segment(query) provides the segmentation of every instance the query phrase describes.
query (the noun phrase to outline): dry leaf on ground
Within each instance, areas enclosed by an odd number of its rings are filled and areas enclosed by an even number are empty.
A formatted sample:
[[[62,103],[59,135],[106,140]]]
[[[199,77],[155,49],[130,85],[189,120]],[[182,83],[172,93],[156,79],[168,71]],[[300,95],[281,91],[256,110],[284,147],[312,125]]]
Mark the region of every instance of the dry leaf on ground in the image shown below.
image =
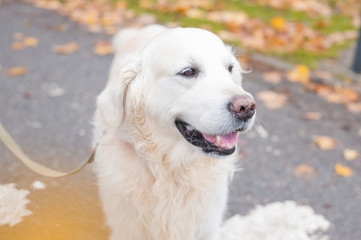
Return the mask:
[[[275,29],[282,32],[286,30],[286,26],[287,24],[285,20],[281,17],[275,17],[270,20],[270,25]]]
[[[111,54],[113,53],[113,49],[112,46],[111,41],[98,41],[93,49],[93,52],[97,55],[103,56],[106,55]]]
[[[22,43],[24,42],[20,42],[16,41],[17,42],[13,42],[11,45],[11,48],[14,50],[22,50],[26,48],[26,46]]]
[[[318,112],[307,112],[303,114],[300,116],[304,119],[311,120],[320,120],[322,116],[322,114]]]
[[[38,45],[38,39],[34,37],[26,37],[23,42],[25,46],[29,47],[33,47]]]
[[[347,108],[350,112],[357,113],[361,113],[361,102],[350,102],[352,103],[347,103]]]
[[[282,76],[280,72],[267,72],[263,74],[263,79],[267,82],[275,84],[279,84],[282,80]]]
[[[312,140],[320,149],[325,150],[333,149],[336,146],[337,142],[336,140],[330,137],[326,136],[314,136],[313,135]]]
[[[349,168],[349,167],[341,165],[342,164],[336,164],[334,167],[335,172],[339,175],[345,177],[350,177],[353,173],[352,169]]]
[[[315,174],[316,171],[315,170],[312,166],[305,164],[300,164],[294,168],[293,172],[295,176],[304,178],[308,179],[312,178]]]
[[[345,159],[351,161],[357,159],[359,156],[358,152],[356,151],[358,150],[350,149],[346,149],[343,151],[343,155]]]
[[[304,84],[310,82],[310,71],[308,67],[304,65],[297,65],[294,69],[288,72],[286,76],[287,76],[288,80],[294,82],[299,82]]]
[[[19,67],[14,67],[9,69],[6,71],[7,75],[12,76],[18,76],[25,75],[27,71],[28,70],[24,67],[18,66]]]
[[[348,88],[336,88],[333,90],[335,91],[328,94],[323,95],[323,97],[326,101],[336,103],[347,103],[355,101],[359,98],[358,94],[355,90]]]
[[[330,79],[334,79],[334,75],[330,72],[329,71],[315,70],[314,72],[315,76],[321,79],[330,80]]]
[[[78,44],[75,42],[71,42],[66,44],[60,45],[54,45],[52,49],[53,51],[54,52],[60,54],[69,54],[73,53],[79,49]]]
[[[284,94],[280,94],[275,92],[269,91],[262,91],[257,94],[257,97],[265,104],[267,108],[272,109],[277,109],[282,108],[285,103],[287,99],[287,96]]]

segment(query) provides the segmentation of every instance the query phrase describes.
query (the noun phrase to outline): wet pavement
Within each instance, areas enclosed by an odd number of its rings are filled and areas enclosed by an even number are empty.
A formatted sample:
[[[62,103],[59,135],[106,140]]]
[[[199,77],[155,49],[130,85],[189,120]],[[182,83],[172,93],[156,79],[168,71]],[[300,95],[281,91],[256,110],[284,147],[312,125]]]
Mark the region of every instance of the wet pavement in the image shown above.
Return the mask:
[[[256,96],[259,91],[268,90],[286,94],[289,101],[279,110],[270,110],[258,100],[258,120],[255,128],[246,135],[241,136],[240,146],[242,150],[239,165],[243,170],[236,173],[232,182],[227,218],[237,213],[245,214],[256,205],[263,205],[277,201],[294,200],[299,203],[311,206],[316,212],[326,217],[332,225],[328,234],[331,240],[361,240],[361,158],[351,161],[343,160],[342,151],[346,148],[357,149],[361,154],[361,116],[351,113],[342,105],[328,103],[312,93],[308,92],[300,85],[283,80],[281,84],[275,85],[262,81],[261,72],[269,70],[267,66],[253,63],[254,72],[245,76],[244,87]],[[0,4],[0,64],[2,68],[0,72],[0,121],[13,136],[26,153],[33,159],[50,167],[63,170],[74,168],[88,157],[91,143],[91,126],[90,122],[95,106],[95,98],[105,85],[112,56],[101,57],[93,54],[91,50],[97,41],[111,38],[105,35],[88,33],[79,26],[54,12],[35,8],[25,3],[13,1]],[[90,166],[79,174],[61,179],[50,179],[41,177],[27,169],[0,144],[0,184],[16,183],[17,188],[28,190],[30,203],[26,206],[34,213],[13,227],[0,226],[0,239],[12,240],[19,239],[107,239],[108,231],[105,226],[97,192],[95,177]],[[38,46],[15,51],[10,48],[15,32],[38,38]],[[336,138],[338,143],[335,149],[325,151],[318,148],[312,143],[312,135],[326,135]],[[58,55],[52,51],[52,45],[63,44],[73,41],[79,44],[79,51],[68,55]],[[306,164],[315,168],[315,173],[308,179],[295,176],[294,169],[300,164]],[[334,173],[334,166],[338,162],[353,169],[353,175],[347,179]],[[15,66],[25,66],[28,72],[23,76],[13,77],[5,75],[6,70]],[[303,120],[302,115],[309,111],[322,113],[322,120],[315,121]],[[46,190],[37,190],[30,187],[35,180],[40,180],[46,184]],[[63,23],[69,27],[66,32],[56,32],[53,27]]]

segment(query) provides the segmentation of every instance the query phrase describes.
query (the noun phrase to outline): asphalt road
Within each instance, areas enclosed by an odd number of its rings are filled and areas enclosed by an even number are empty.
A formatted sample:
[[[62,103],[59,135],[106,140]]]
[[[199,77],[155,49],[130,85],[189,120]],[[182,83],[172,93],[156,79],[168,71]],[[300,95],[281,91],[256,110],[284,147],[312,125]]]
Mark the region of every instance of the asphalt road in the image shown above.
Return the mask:
[[[353,148],[361,152],[361,136],[357,133],[361,128],[361,117],[348,112],[344,106],[328,103],[312,93],[308,92],[300,85],[283,80],[281,84],[273,85],[262,80],[260,72],[268,70],[266,66],[253,63],[253,73],[245,75],[244,88],[256,95],[259,91],[270,90],[287,94],[289,101],[279,110],[270,110],[258,100],[258,126],[267,131],[267,136],[255,130],[241,137],[242,153],[240,159],[240,165],[243,170],[235,174],[231,187],[228,216],[238,213],[245,214],[255,206],[278,201],[293,200],[301,204],[310,205],[317,213],[325,216],[333,225],[328,233],[331,240],[361,240],[361,160],[347,161],[343,159],[342,152],[345,148]],[[13,1],[0,4],[0,64],[2,68],[0,72],[0,120],[31,158],[55,168],[65,170],[76,166],[88,156],[91,137],[91,126],[90,122],[95,106],[95,98],[105,85],[112,56],[101,57],[93,54],[91,50],[97,41],[111,38],[105,35],[88,33],[81,27],[54,12],[35,8],[25,3]],[[0,227],[0,239],[106,239],[108,232],[105,227],[97,193],[94,175],[90,166],[79,174],[62,179],[48,179],[32,173],[24,167],[0,143],[0,184],[16,183],[18,188],[30,190],[28,208],[34,213],[12,228],[5,226]],[[39,39],[38,46],[15,51],[10,47],[16,32]],[[316,147],[311,140],[313,135],[327,135],[335,138],[339,141],[335,149],[324,151]],[[79,44],[79,51],[68,55],[60,55],[52,52],[52,45],[68,43],[73,41]],[[316,171],[310,179],[295,176],[293,170],[300,164],[306,164],[313,167]],[[349,166],[355,173],[349,178],[338,176],[333,169],[337,163]],[[12,77],[6,74],[6,70],[15,66],[25,66],[28,72],[23,76]],[[322,113],[322,119],[317,121],[304,120],[301,115],[309,111]],[[46,190],[32,190],[31,185],[34,180],[39,180],[47,184]],[[55,31],[53,26],[64,24],[69,27],[66,32]]]

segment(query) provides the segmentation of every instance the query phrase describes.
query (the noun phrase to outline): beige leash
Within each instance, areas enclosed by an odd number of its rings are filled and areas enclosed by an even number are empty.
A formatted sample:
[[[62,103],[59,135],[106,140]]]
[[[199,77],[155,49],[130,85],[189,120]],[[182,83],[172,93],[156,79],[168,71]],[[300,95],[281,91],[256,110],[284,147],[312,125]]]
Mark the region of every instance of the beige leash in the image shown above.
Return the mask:
[[[76,173],[83,169],[87,164],[93,162],[96,151],[96,147],[89,158],[77,168],[73,170],[67,172],[63,172],[52,169],[42,165],[29,159],[17,144],[15,141],[0,123],[0,138],[1,140],[4,144],[20,161],[30,169],[35,172],[43,176],[50,177],[55,177],[53,178],[68,176]]]

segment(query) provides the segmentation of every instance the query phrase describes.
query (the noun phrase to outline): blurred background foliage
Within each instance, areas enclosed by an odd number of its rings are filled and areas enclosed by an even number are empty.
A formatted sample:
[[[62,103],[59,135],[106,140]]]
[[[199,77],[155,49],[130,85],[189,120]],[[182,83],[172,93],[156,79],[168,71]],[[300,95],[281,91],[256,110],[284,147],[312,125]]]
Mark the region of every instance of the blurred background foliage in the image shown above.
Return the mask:
[[[278,57],[292,63],[303,64],[311,68],[315,68],[321,59],[328,58],[333,58],[337,56],[339,51],[347,47],[358,38],[358,29],[361,24],[361,2],[357,0],[232,0],[228,1],[222,0],[183,0],[179,1],[171,0],[73,0],[69,1],[59,0],[28,0],[38,6],[57,10],[84,25],[92,32],[105,32],[112,35],[120,28],[124,26],[132,26],[139,27],[158,22],[171,27],[179,26],[186,27],[200,27],[214,32],[228,43],[242,48],[247,51],[261,53]]]

